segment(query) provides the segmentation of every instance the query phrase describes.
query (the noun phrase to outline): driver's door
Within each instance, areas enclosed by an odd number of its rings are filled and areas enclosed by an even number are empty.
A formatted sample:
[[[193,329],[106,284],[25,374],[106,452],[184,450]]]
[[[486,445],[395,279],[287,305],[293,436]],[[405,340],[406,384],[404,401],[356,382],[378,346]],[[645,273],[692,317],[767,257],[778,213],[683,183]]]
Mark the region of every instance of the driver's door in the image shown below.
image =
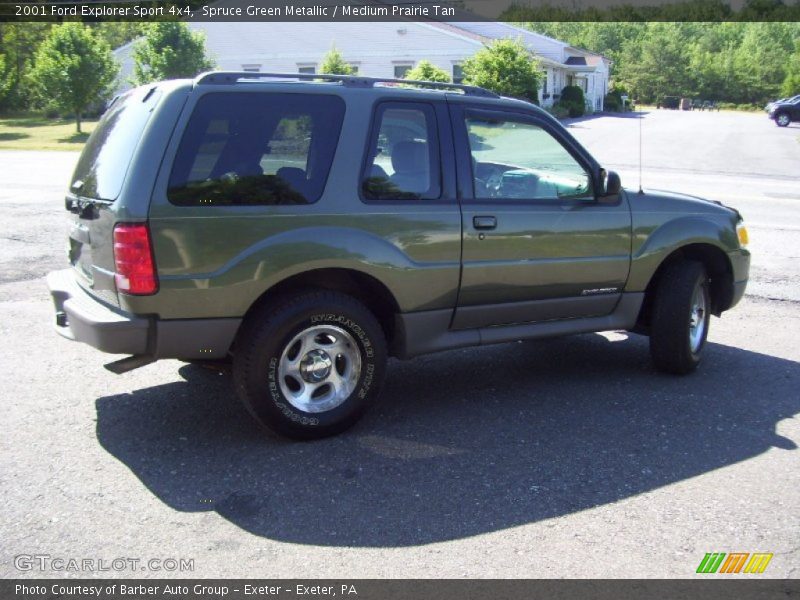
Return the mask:
[[[450,104],[454,127],[463,222],[462,279],[453,327],[459,329],[610,314],[618,302],[629,272],[631,240],[631,216],[624,192],[614,201],[598,200],[595,193],[597,166],[572,138],[548,120],[526,112],[500,111]]]

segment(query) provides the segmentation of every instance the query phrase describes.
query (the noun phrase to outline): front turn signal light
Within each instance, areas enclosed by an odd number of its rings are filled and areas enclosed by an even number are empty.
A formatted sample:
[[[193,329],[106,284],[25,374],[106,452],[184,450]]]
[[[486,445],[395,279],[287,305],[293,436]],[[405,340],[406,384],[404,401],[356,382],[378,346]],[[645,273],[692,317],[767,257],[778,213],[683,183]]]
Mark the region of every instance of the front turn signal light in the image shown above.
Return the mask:
[[[749,240],[748,232],[743,222],[739,221],[736,228],[738,240],[742,248],[747,247]]]

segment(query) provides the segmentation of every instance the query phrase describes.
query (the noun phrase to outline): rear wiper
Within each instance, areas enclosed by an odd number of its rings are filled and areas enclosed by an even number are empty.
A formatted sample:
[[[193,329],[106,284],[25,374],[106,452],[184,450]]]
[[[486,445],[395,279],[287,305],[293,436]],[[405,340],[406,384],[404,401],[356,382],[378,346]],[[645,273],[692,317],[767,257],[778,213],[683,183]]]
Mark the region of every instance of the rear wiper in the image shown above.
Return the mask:
[[[94,219],[97,215],[94,208],[98,206],[106,206],[112,202],[108,200],[88,198],[75,196],[76,197],[67,196],[65,199],[65,206],[68,211],[75,214],[84,219]]]

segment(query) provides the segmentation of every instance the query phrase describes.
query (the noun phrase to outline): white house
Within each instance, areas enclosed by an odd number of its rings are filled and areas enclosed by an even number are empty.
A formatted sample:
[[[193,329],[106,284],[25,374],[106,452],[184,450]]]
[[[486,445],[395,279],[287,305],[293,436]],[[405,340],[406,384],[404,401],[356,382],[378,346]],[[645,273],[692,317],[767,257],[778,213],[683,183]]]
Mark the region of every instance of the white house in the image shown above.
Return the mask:
[[[538,60],[544,69],[544,76],[539,92],[540,105],[551,106],[560,96],[561,90],[568,85],[577,85],[583,89],[588,103],[595,111],[603,110],[603,100],[609,88],[609,74],[611,61],[604,56],[571,46],[565,42],[509,24],[500,22],[458,22],[454,23],[435,23],[435,27],[445,30],[456,31],[463,35],[470,36],[484,44],[494,40],[508,38],[519,39]]]
[[[191,29],[205,33],[207,50],[219,69],[236,71],[289,72],[315,73],[325,55],[334,45],[360,75],[387,78],[400,78],[419,61],[425,59],[450,73],[455,83],[462,80],[461,63],[492,40],[507,38],[520,39],[542,65],[545,76],[539,94],[540,105],[549,106],[557,99],[564,86],[574,84],[583,88],[589,104],[596,110],[602,110],[604,96],[608,89],[609,60],[600,55],[572,47],[567,43],[507,24],[494,22],[425,23],[424,22],[358,22],[276,22],[216,23],[196,22],[188,23]],[[130,87],[129,81],[133,71],[132,43],[115,50],[115,56],[121,64],[120,89]]]

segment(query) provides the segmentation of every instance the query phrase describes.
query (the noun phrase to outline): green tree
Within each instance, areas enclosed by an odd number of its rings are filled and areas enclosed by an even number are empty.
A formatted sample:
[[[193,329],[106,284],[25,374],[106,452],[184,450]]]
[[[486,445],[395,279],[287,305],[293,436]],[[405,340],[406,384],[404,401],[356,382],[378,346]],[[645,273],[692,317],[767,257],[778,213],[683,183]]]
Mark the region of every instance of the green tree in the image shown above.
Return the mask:
[[[784,97],[789,97],[800,94],[800,38],[795,43],[795,50],[793,54],[789,56],[786,74],[781,89],[781,95]]]
[[[688,91],[688,43],[674,23],[649,23],[641,39],[635,38],[625,43],[622,54],[624,63],[619,71],[619,77],[622,83],[631,90],[635,97],[646,102],[651,102],[667,95],[682,95]]]
[[[113,50],[127,43],[140,37],[146,33],[147,24],[138,22],[113,22],[107,21],[92,24],[96,34],[104,39],[108,42]]]
[[[773,98],[780,93],[781,85],[786,75],[787,59],[795,48],[783,23],[754,23],[748,27],[735,55],[735,64],[740,87],[737,102],[760,103]]]
[[[160,80],[193,77],[214,67],[214,63],[206,55],[204,35],[200,32],[192,32],[185,22],[154,22],[147,27],[145,37],[135,44],[133,55],[134,59],[134,83],[138,85]]]
[[[446,71],[438,67],[426,60],[422,60],[413,68],[406,73],[404,79],[419,81],[425,81],[446,83],[450,83],[450,77]]]
[[[5,71],[0,74],[2,78],[0,85],[5,91],[4,98],[0,98],[0,110],[19,110],[32,108],[37,98],[31,81],[28,76],[35,53],[52,28],[53,24],[34,22],[21,22],[19,23],[0,23],[0,54],[4,55]]]
[[[4,54],[0,54],[0,105],[8,94],[12,86],[13,82],[10,76],[10,69],[7,68],[7,65]]]
[[[698,98],[740,103],[758,103],[780,94],[787,77],[790,90],[795,79],[788,77],[794,63],[795,41],[800,39],[800,24],[793,15],[800,15],[800,4],[789,6],[770,0],[755,0],[748,2],[742,12],[732,13],[730,7],[718,0],[689,0],[672,7],[584,9],[578,22],[550,22],[536,21],[524,23],[525,27],[607,56],[613,61],[611,75],[614,81],[625,83],[632,93],[644,100],[655,100],[657,95],[678,94]],[[511,12],[518,17],[548,17],[551,13],[544,8],[518,8]],[[631,11],[648,21],[669,21],[665,22],[612,22],[614,17],[625,17],[621,11]],[[759,22],[713,22],[721,19],[759,17]],[[562,18],[569,19],[569,11],[563,8]],[[592,9],[597,12],[596,18],[588,18]]]
[[[81,121],[83,113],[93,104],[106,99],[109,95],[111,86],[118,72],[118,66],[113,59],[110,48],[104,40],[97,38],[91,29],[77,22],[54,26],[37,52],[30,78],[41,97],[45,98],[63,110],[73,112],[75,119],[77,132],[81,134]]]
[[[493,42],[465,61],[463,65],[464,82],[486,88],[503,95],[536,101],[538,97],[538,87],[541,68],[538,62],[531,55],[520,40],[502,39]]]
[[[345,61],[343,55],[334,45],[329,52],[323,57],[319,72],[322,74],[353,75],[353,68]]]

